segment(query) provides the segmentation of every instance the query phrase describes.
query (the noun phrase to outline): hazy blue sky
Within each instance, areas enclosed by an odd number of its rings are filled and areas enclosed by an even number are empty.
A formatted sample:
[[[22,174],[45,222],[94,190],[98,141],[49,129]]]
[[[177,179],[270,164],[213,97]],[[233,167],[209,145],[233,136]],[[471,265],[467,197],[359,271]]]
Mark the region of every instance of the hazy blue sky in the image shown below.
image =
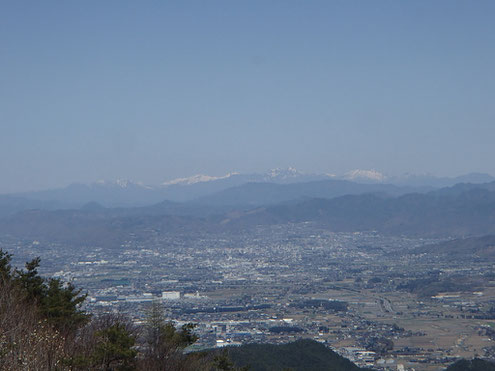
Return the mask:
[[[154,184],[171,178],[201,173],[220,175],[229,171],[252,172],[291,165],[303,171],[341,173],[354,168],[374,168],[386,173],[429,172],[441,175],[456,175],[477,170],[495,174],[495,1],[287,1],[27,1],[0,1],[0,192],[45,188],[77,181],[90,182],[99,179],[128,178]]]

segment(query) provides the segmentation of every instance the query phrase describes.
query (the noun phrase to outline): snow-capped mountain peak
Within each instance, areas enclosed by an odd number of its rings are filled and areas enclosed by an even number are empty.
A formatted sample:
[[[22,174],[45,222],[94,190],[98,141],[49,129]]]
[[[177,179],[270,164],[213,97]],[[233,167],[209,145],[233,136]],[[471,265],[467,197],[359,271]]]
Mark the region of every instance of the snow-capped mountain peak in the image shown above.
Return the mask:
[[[343,178],[349,180],[360,180],[365,181],[382,182],[386,180],[387,178],[385,175],[379,172],[374,169],[366,170],[359,169],[355,169],[348,172],[344,174]]]
[[[195,175],[190,177],[178,178],[162,183],[163,186],[178,185],[189,185],[198,183],[214,181],[217,180],[230,178],[232,176],[240,174],[236,172],[232,172],[222,176],[212,176],[200,174]]]
[[[133,183],[129,180],[125,179],[118,179],[115,181],[116,185],[117,185],[122,188],[126,188],[132,184]]]
[[[289,167],[285,169],[279,168],[270,169],[266,174],[266,178],[271,179],[278,179],[282,180],[299,177],[300,176],[304,174],[300,172],[296,169],[292,167]]]
[[[132,187],[137,187],[141,188],[152,189],[153,187],[146,185],[142,182],[135,182],[131,180],[127,179],[117,179],[112,181],[104,180],[99,180],[93,183],[94,186],[103,187],[111,187],[125,189]]]

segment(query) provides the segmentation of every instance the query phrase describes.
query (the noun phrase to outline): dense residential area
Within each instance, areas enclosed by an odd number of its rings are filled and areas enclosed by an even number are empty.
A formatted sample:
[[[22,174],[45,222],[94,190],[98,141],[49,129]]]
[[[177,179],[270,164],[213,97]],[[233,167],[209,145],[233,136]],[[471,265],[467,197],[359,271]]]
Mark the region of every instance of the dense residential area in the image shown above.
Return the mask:
[[[71,283],[87,296],[82,308],[95,315],[122,314],[137,327],[145,324],[149,308],[158,303],[166,321],[172,321],[178,328],[192,322],[197,340],[186,348],[187,353],[256,343],[287,344],[299,339],[314,340],[360,366],[376,369],[434,370],[451,365],[460,359],[476,357],[492,358],[495,354],[495,332],[492,328],[495,318],[493,263],[490,238],[460,240],[383,235],[378,232],[333,232],[312,222],[258,226],[233,232],[219,231],[177,231],[164,233],[149,227],[118,246],[83,246],[75,249],[66,244],[17,239],[10,236],[2,239],[1,248],[13,254],[13,264],[19,268],[31,257],[41,256],[40,275]]]

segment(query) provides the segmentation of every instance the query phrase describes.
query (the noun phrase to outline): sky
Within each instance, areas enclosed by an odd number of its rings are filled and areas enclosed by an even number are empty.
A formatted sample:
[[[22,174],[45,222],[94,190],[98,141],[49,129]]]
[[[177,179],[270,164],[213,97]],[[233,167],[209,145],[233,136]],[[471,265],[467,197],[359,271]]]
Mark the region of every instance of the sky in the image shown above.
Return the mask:
[[[197,1],[44,1],[0,1],[0,193],[58,187],[73,183],[122,178],[153,184],[195,174],[221,175],[233,171],[245,173],[263,172],[270,168],[291,166],[305,172],[341,174],[352,169],[376,169],[386,174],[425,173],[448,177],[471,172],[495,173],[495,1],[379,1],[207,0]]]

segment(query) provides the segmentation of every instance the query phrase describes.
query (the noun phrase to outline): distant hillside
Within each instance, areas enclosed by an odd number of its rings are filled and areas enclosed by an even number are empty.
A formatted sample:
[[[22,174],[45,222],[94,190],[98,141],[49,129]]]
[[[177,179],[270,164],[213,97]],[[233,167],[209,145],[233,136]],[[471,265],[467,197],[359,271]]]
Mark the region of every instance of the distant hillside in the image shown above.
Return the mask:
[[[332,199],[312,199],[297,203],[284,204],[266,207],[244,214],[226,218],[224,223],[241,226],[312,221],[320,224],[334,231],[345,231],[376,230],[384,233],[395,234],[434,236],[467,236],[491,234],[495,234],[495,193],[484,189],[473,189],[455,196],[445,195],[437,192],[426,194],[408,194],[396,198],[384,197],[370,194],[345,196]]]
[[[119,180],[114,182],[97,182],[90,184],[83,184],[75,183],[63,188],[21,193],[16,196],[45,201],[55,201],[61,204],[73,207],[78,207],[91,202],[96,202],[106,207],[130,207],[135,206],[150,205],[167,199],[164,189],[151,187],[125,180]]]
[[[494,177],[485,173],[471,173],[455,177],[439,177],[429,174],[407,174],[396,177],[390,177],[386,179],[387,182],[392,184],[405,186],[404,185],[413,187],[421,186],[425,187],[427,186],[437,188],[449,187],[459,183],[476,183],[478,184],[491,182],[495,181]]]
[[[423,246],[417,249],[416,252],[421,253],[421,252],[438,254],[439,255],[444,255],[456,258],[467,255],[471,257],[491,258],[495,258],[495,235],[487,235],[489,236],[475,237],[463,239],[458,239],[437,244]]]
[[[24,210],[35,209],[53,210],[63,208],[69,205],[56,201],[48,201],[32,199],[22,197],[6,195],[0,195],[0,218],[9,216]]]
[[[472,360],[462,360],[458,361],[452,365],[447,368],[446,371],[495,371],[495,363],[476,358]]]
[[[282,345],[264,344],[248,344],[248,345],[228,347],[227,350],[230,357],[237,367],[249,366],[250,371],[279,371],[290,369],[296,371],[353,371],[364,370],[345,358],[340,356],[324,345],[312,340],[299,340],[291,343]]]
[[[39,240],[45,242],[67,243],[73,246],[92,246],[118,247],[124,242],[131,239],[145,239],[150,236],[150,231],[163,234],[172,233],[183,233],[198,232],[206,229],[211,230],[212,225],[204,220],[199,218],[168,215],[123,215],[118,211],[110,209],[101,211],[69,210],[48,211],[38,210],[30,210],[19,213],[9,218],[0,221],[0,234],[13,236],[25,240]]]
[[[207,205],[199,203],[177,203],[168,201],[145,207],[123,208],[105,208],[97,204],[87,204],[83,209],[50,211],[42,210],[28,210],[0,220],[0,234],[21,238],[70,243],[76,245],[90,244],[119,246],[123,241],[133,238],[148,238],[151,230],[155,234],[182,233],[194,231],[208,232],[217,231],[231,232],[241,229],[248,229],[258,225],[310,222],[332,231],[358,231],[375,230],[385,234],[433,237],[454,237],[461,238],[495,234],[495,192],[485,189],[481,188],[470,188],[463,192],[452,192],[451,188],[424,194],[416,193],[393,197],[377,194],[348,195],[331,199],[317,198],[287,201],[279,204],[260,207],[246,207],[231,205]],[[274,187],[274,197],[278,194]]]
[[[495,182],[493,181],[491,182],[483,183],[479,184],[469,183],[458,183],[452,186],[439,189],[431,192],[433,194],[444,196],[458,196],[466,192],[479,189],[486,190],[491,192],[495,192]]]
[[[352,195],[370,193],[387,195],[388,196],[396,196],[417,191],[426,191],[426,189],[404,187],[400,187],[388,184],[362,184],[344,180],[321,180],[311,182],[286,184],[266,183],[249,183],[227,189],[211,195],[196,199],[196,203],[210,205],[239,205],[247,207],[255,207],[265,205],[272,205],[297,200],[302,200],[312,198],[322,198],[329,199],[346,195]]]

